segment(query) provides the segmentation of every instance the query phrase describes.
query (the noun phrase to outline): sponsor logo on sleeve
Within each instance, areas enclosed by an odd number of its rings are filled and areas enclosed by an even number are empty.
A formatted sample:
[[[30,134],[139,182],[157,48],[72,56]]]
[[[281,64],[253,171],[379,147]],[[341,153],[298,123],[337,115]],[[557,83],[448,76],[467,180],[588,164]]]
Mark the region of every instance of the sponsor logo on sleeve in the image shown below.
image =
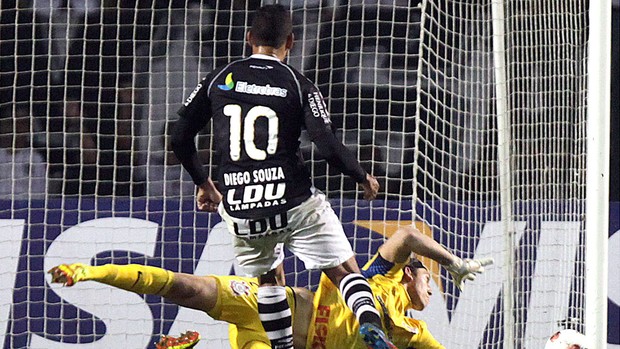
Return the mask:
[[[321,95],[319,92],[315,92],[307,94],[309,105],[311,109],[313,115],[318,118],[322,118],[325,124],[330,124],[331,122],[327,108]]]
[[[186,107],[190,104],[195,97],[199,91],[203,86],[202,83],[199,83],[186,100],[184,104]]]

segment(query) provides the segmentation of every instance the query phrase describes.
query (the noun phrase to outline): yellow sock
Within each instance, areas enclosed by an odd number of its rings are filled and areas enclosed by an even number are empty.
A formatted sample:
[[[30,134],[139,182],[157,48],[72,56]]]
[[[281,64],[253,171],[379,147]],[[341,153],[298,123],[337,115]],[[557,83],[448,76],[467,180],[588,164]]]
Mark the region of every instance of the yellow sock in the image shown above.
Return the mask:
[[[172,285],[174,278],[174,273],[170,271],[160,268],[135,264],[123,265],[107,264],[102,266],[95,266],[87,268],[87,274],[86,279],[93,280],[126,290],[141,294],[165,295],[169,290]]]

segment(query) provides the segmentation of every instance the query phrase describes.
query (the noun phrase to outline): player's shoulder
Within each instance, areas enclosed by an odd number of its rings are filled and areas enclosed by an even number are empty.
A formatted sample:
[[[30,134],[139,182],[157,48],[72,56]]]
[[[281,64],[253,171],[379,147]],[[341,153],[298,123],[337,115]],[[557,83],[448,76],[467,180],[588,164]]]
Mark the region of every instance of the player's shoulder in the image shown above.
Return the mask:
[[[212,92],[212,88],[216,86],[225,91],[230,89],[233,82],[232,75],[238,75],[243,65],[243,61],[248,59],[246,58],[235,60],[219,66],[207,73],[198,85],[193,94],[197,93],[199,91],[205,91],[208,95]]]
[[[293,70],[300,81],[302,85],[307,85],[305,86],[311,87],[318,90],[315,83],[308,77],[301,72],[297,70]]]
[[[279,61],[278,64],[279,70],[281,70],[284,74],[288,74],[293,79],[297,81],[299,85],[303,87],[306,86],[315,86],[315,84],[306,76],[300,71],[296,68],[284,62]]]
[[[314,85],[310,80],[294,67],[280,60],[263,58],[253,55],[248,57],[237,60],[215,70],[213,73],[214,78],[218,75],[226,75],[231,73],[238,78],[248,75],[261,76],[260,72],[267,73],[271,80],[277,81],[284,83],[294,81],[293,85],[296,85],[301,88]]]
[[[362,274],[368,279],[374,279],[376,276],[378,281],[385,277],[385,283],[388,280],[395,280],[399,281],[402,277],[402,269],[406,263],[396,263],[389,261],[384,258],[377,252],[362,268]]]
[[[205,82],[211,82],[215,80],[222,75],[227,75],[223,73],[229,73],[239,69],[243,66],[243,62],[248,58],[241,59],[235,60],[225,64],[221,65],[217,67],[208,73],[205,78]]]
[[[297,78],[309,81],[311,81],[296,68],[284,62],[280,62],[281,66],[285,69],[286,69]]]

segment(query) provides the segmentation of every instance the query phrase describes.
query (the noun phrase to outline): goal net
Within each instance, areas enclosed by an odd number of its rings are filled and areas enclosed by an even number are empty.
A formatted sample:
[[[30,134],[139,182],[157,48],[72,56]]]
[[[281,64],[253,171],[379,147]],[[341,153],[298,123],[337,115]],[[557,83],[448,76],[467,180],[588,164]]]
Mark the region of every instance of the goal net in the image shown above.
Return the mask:
[[[363,201],[354,182],[331,169],[304,136],[301,147],[317,188],[328,194],[362,265],[399,225],[414,225],[462,258],[494,257],[496,263],[461,292],[454,287],[448,274],[432,261],[423,259],[433,274],[434,295],[427,310],[411,315],[426,320],[433,335],[448,348],[542,348],[549,335],[559,328],[584,329],[584,310],[586,161],[588,0],[492,1],[281,1],[292,10],[296,43],[287,62],[317,83],[327,101],[338,136],[381,183],[381,198],[370,203]],[[226,325],[153,296],[141,297],[91,282],[67,288],[50,287],[44,271],[59,263],[141,263],[199,275],[241,273],[232,256],[230,238],[217,215],[195,212],[194,185],[169,150],[170,125],[177,119],[176,111],[207,71],[251,53],[243,40],[251,12],[263,4],[259,1],[83,1],[2,1],[0,16],[0,230],[0,260],[0,342],[6,348],[65,348],[68,343],[90,348],[110,348],[120,343],[129,348],[145,348],[160,335],[198,329],[210,348],[228,348]],[[304,271],[303,264],[289,254],[285,263],[288,284],[314,288],[320,273]],[[205,165],[217,164],[208,127],[196,140]]]
[[[423,13],[418,88],[419,95],[416,124],[415,165],[417,216],[430,224],[439,240],[449,246],[461,246],[457,251],[469,258],[481,250],[495,254],[496,265],[488,271],[501,273],[501,278],[476,281],[473,286],[481,293],[468,294],[466,289],[456,300],[451,293],[447,299],[453,310],[447,342],[455,346],[464,341],[472,344],[485,343],[494,347],[500,343],[509,348],[543,347],[550,333],[562,328],[572,328],[583,331],[584,286],[584,228],[586,181],[586,76],[588,19],[586,1],[537,1],[471,2],[432,0],[425,3]],[[494,298],[500,287],[501,302]]]

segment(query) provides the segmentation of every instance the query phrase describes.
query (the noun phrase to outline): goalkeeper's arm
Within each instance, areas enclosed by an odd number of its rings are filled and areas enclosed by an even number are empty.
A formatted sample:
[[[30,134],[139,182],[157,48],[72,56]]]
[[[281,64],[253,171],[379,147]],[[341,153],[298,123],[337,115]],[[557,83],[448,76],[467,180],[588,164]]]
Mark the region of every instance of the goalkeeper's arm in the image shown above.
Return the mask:
[[[72,286],[77,283],[90,280],[102,283],[125,290],[140,294],[146,294],[159,295],[182,306],[207,312],[213,308],[217,301],[217,283],[213,277],[206,276],[202,277],[189,274],[177,273],[160,268],[134,264],[124,265],[108,264],[100,266],[91,266],[78,263],[73,264],[62,264],[47,271],[52,275],[52,283],[61,283],[67,286]]]
[[[493,258],[471,259],[462,259],[456,256],[446,249],[432,238],[422,233],[414,227],[410,226],[403,226],[379,248],[379,252],[384,259],[396,263],[402,263],[408,260],[412,252],[418,255],[430,258],[440,263],[452,275],[455,285],[461,290],[465,280],[474,280],[477,274],[484,272],[484,266],[492,264]]]

